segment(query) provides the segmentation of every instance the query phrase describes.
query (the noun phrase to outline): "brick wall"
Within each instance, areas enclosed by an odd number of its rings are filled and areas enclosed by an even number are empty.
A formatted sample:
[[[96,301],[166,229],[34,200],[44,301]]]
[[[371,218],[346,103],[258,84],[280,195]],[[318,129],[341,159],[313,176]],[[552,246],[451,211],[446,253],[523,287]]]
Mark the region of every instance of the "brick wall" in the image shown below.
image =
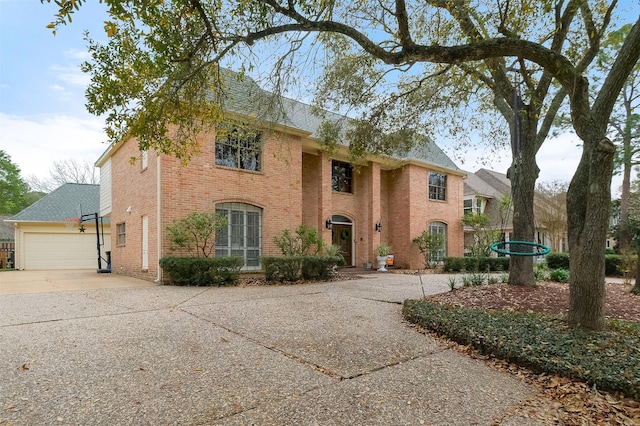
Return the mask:
[[[158,258],[171,254],[164,235],[166,227],[194,211],[213,212],[217,203],[238,202],[263,208],[262,237],[264,255],[280,254],[272,240],[285,229],[294,229],[302,223],[319,230],[326,243],[331,244],[331,230],[325,229],[325,221],[333,215],[347,216],[353,224],[354,265],[359,266],[368,261],[375,262],[376,248],[382,241],[392,246],[396,267],[421,268],[424,260],[411,240],[425,230],[432,221],[442,221],[448,225],[447,254],[457,256],[463,254],[463,232],[460,221],[463,211],[463,177],[448,174],[447,197],[445,202],[428,200],[428,169],[412,163],[393,170],[382,170],[380,164],[369,162],[354,169],[352,194],[333,192],[331,188],[331,157],[326,153],[303,153],[299,138],[275,132],[264,132],[263,137],[262,171],[254,172],[215,166],[215,135],[209,134],[202,138],[200,152],[185,166],[173,157],[149,153],[148,169],[142,170],[139,150],[134,140],[128,142],[113,154],[111,162],[112,172],[112,271],[154,281],[158,276]],[[142,216],[149,217],[149,269],[141,269],[142,249]],[[117,223],[126,223],[126,245],[117,245]],[[162,191],[158,192],[158,167],[160,171]],[[377,221],[382,224],[382,233],[374,230]],[[156,207],[159,201],[161,208],[160,217]],[[132,166],[131,157],[139,157]]]

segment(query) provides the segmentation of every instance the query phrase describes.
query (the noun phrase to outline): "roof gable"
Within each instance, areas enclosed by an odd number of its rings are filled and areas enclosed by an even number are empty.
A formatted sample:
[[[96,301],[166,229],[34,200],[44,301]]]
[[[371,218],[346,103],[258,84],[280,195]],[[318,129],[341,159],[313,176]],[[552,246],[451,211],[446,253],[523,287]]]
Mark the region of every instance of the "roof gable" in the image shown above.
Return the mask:
[[[505,174],[485,169],[480,169],[472,174],[468,175],[464,182],[464,196],[480,195],[490,198],[500,198],[504,195],[511,195],[511,185],[509,180]]]

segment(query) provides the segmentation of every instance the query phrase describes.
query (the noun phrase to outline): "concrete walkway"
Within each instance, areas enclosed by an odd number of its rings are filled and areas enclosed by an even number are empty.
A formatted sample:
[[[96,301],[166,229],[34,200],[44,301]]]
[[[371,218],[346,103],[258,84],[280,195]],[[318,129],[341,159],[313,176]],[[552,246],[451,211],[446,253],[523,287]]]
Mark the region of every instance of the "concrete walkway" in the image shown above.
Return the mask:
[[[401,302],[405,299],[448,290],[446,275],[423,275],[423,286],[416,275],[372,274],[357,280],[288,286],[214,288],[131,285],[70,291],[0,295],[0,424],[19,425],[437,425],[538,424],[511,414],[512,408],[536,393],[535,389],[516,378],[447,349],[402,321]],[[98,279],[119,281],[118,275],[104,275]]]

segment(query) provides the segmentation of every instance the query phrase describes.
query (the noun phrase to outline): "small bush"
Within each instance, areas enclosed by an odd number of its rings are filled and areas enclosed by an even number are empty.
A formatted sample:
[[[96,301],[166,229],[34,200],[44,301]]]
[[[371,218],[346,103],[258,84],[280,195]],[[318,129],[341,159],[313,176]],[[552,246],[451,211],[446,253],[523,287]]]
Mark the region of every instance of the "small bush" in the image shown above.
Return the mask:
[[[487,283],[490,284],[496,284],[500,282],[501,282],[499,277],[495,275],[488,275],[487,278]]]
[[[534,265],[534,279],[536,282],[545,281],[549,279],[549,272],[546,264],[544,263],[538,263]]]
[[[240,270],[244,263],[244,259],[240,257],[220,257],[216,258],[196,257],[164,257],[159,262],[160,266],[168,276],[170,282],[177,285],[205,286],[212,285],[216,286],[234,284],[238,281]]]
[[[284,230],[280,236],[274,237],[274,243],[280,250],[283,256],[295,256],[314,255],[320,253],[324,247],[324,242],[317,230],[305,225],[301,225],[292,232],[288,229]]]
[[[262,256],[262,262],[265,273],[265,277],[268,282],[277,282],[294,281],[298,279],[303,261],[303,256],[282,256],[278,257],[268,256]]]
[[[550,270],[559,269],[564,269],[569,270],[569,253],[563,253],[553,252],[555,253],[550,253],[545,256],[546,264]]]
[[[485,282],[485,275],[482,273],[474,273],[469,276],[469,281],[472,286],[480,286],[484,284]]]
[[[551,271],[549,275],[550,279],[557,282],[566,283],[569,281],[569,271],[565,269],[555,269]]]
[[[602,390],[622,393],[626,396],[635,399],[640,399],[640,342],[640,323],[609,319],[607,332],[594,332],[568,328],[559,316],[528,313],[463,308],[443,305],[424,300],[405,300],[403,314],[407,320],[464,345],[471,345],[478,351],[531,369],[539,373],[550,373],[581,380]]]
[[[302,277],[307,280],[325,280],[329,278],[329,274],[333,267],[339,265],[343,258],[339,256],[305,256],[302,261]]]
[[[453,291],[456,287],[457,282],[456,277],[449,277],[448,281],[448,285],[451,291]]]
[[[623,259],[621,255],[613,254],[615,255],[605,255],[605,275],[608,276],[622,277],[623,275],[622,261]]]

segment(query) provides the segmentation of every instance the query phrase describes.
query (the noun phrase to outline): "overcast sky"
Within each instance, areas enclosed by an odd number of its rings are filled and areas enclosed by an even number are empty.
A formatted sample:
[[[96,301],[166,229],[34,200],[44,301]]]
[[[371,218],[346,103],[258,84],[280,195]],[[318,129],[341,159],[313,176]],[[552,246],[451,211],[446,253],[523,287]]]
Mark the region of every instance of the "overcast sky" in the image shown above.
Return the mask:
[[[46,27],[56,11],[55,2],[41,4],[35,0],[0,0],[0,148],[8,153],[14,163],[18,165],[24,178],[34,175],[46,179],[54,161],[68,159],[96,161],[106,148],[102,120],[87,113],[84,106],[84,92],[89,79],[80,72],[79,65],[87,56],[83,32],[88,29],[92,37],[101,40],[103,36],[104,6],[96,2],[87,2],[74,17],[73,24],[61,28],[55,37]],[[566,135],[546,141],[538,156],[541,181],[570,180],[578,163],[581,151],[576,136]],[[510,151],[488,154],[481,151],[467,154],[461,159],[444,142],[437,142],[463,170],[473,172],[482,167],[505,173],[510,163]],[[638,0],[624,0],[629,4],[639,11]],[[615,179],[613,188],[616,192],[620,179]],[[629,18],[636,19],[637,13]]]

